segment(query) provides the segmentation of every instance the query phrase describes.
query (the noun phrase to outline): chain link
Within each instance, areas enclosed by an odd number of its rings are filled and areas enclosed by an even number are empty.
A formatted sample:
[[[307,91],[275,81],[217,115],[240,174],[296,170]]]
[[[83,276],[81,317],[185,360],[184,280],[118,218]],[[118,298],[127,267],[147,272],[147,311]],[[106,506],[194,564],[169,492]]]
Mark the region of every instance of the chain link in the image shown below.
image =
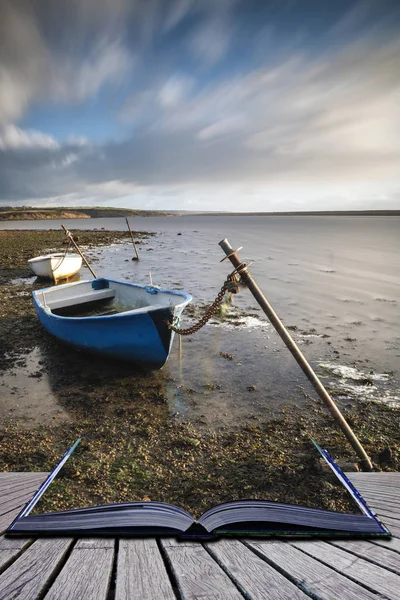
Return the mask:
[[[181,329],[171,324],[167,325],[170,329],[179,335],[184,336],[193,334],[200,330],[211,318],[220,306],[226,293],[229,291],[233,293],[237,293],[238,289],[237,279],[235,273],[231,273],[227,278],[213,303],[210,305],[205,314],[199,321],[189,328]]]

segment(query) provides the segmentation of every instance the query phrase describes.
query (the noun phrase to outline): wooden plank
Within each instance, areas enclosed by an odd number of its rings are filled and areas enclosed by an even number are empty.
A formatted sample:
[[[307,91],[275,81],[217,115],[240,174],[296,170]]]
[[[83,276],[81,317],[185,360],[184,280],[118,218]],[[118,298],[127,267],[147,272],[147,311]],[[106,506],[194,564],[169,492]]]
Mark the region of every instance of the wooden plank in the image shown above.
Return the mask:
[[[19,513],[24,505],[24,503],[21,504],[21,505],[12,510],[7,513],[0,515],[0,534],[4,533],[8,527]]]
[[[35,487],[31,489],[26,486],[19,490],[12,490],[6,495],[0,497],[0,510],[5,506],[9,504],[13,500],[15,504],[19,504],[23,498],[28,498],[28,500],[32,497],[35,491]]]
[[[352,472],[346,473],[347,477],[353,482],[358,481],[370,481],[381,482],[385,483],[396,482],[400,485],[400,472],[394,471],[396,472]]]
[[[395,500],[392,501],[390,498],[370,498],[363,496],[369,506],[374,512],[378,512],[378,509],[385,509],[391,511],[394,515],[398,515],[400,518],[400,504],[397,504],[397,501]],[[400,489],[399,492],[400,495]]]
[[[0,489],[0,500],[4,500],[9,497],[13,494],[17,494],[21,492],[28,491],[33,494],[39,486],[36,486],[35,483],[27,483],[21,483],[8,486],[7,485],[4,489]]]
[[[390,517],[386,517],[381,519],[384,524],[390,531],[393,537],[400,538],[400,525],[398,521]]]
[[[367,496],[373,498],[384,500],[385,499],[396,502],[399,500],[400,487],[395,491],[388,492],[383,490],[381,488],[377,489],[372,487],[371,488],[363,487],[363,497]]]
[[[354,540],[338,540],[331,543],[335,546],[339,547],[355,555],[377,564],[385,568],[391,569],[400,575],[400,556],[396,553],[388,549],[375,545],[368,541]]]
[[[34,491],[32,492],[24,492],[26,493],[19,492],[18,495],[12,494],[11,497],[6,497],[7,499],[3,501],[0,505],[0,515],[6,514],[8,512],[12,510],[18,506],[24,505],[32,498]]]
[[[177,600],[174,592],[159,548],[155,539],[120,539],[117,563],[116,594],[115,600]]]
[[[375,539],[371,540],[371,543],[387,548],[392,551],[400,553],[400,539],[398,538],[393,537],[389,539]]]
[[[365,480],[366,481],[361,481],[357,483],[356,487],[362,494],[364,489],[366,493],[368,491],[373,491],[379,494],[385,493],[394,495],[399,492],[400,484],[394,481],[392,484],[371,481]]]
[[[43,478],[38,476],[40,474],[32,473],[21,473],[7,474],[8,476],[4,478],[4,474],[0,473],[0,490],[6,489],[11,486],[18,486],[35,483],[37,481],[41,481],[45,479],[43,476]]]
[[[400,472],[396,471],[391,472],[387,471],[364,472],[358,471],[360,472],[353,472],[347,473],[348,478],[352,481],[363,481],[368,480],[376,482],[381,482],[386,483],[395,482],[400,483]]]
[[[379,518],[379,519],[383,521],[388,517],[398,522],[399,527],[400,525],[400,517],[399,513],[393,512],[386,508],[377,506],[373,508],[373,509]]]
[[[6,566],[20,554],[25,547],[31,543],[31,540],[27,538],[5,538],[3,535],[0,539],[0,572],[2,572]]]
[[[341,599],[352,600],[377,600],[376,595],[304,553],[288,543],[271,540],[267,541],[248,541],[244,543],[253,549],[270,564],[290,579],[307,594],[315,598],[326,600],[337,600]]]
[[[9,549],[19,549],[22,547],[21,544],[24,544],[30,541],[30,538],[13,538],[2,536],[0,536],[0,551],[1,551]]]
[[[321,541],[316,542],[303,540],[291,542],[291,545],[322,562],[326,565],[335,569],[353,580],[366,586],[375,592],[382,594],[394,600],[400,600],[400,576],[361,558],[355,558],[354,555],[332,545]]]
[[[359,485],[357,488],[361,495],[364,496],[369,494],[373,494],[381,498],[387,497],[395,500],[398,499],[398,495],[400,491],[400,487],[398,486],[394,488],[393,487],[377,486],[370,485],[366,484],[367,485]]]
[[[218,542],[206,544],[206,548],[217,562],[242,591],[253,600],[292,600],[309,598],[298,587],[257,555],[249,548],[237,540],[219,540]]]
[[[111,578],[114,553],[114,539],[99,539],[84,538],[78,540],[69,557],[46,596],[46,600],[70,600],[75,599],[96,600],[106,600]]]
[[[399,499],[400,488],[396,489],[390,488],[390,491],[385,490],[382,486],[377,487],[369,486],[359,486],[358,490],[364,498],[368,496],[376,497],[378,499],[385,499],[385,498],[396,501]]]
[[[29,473],[19,472],[8,472],[4,473],[0,473],[0,482],[3,486],[0,491],[0,498],[1,502],[0,511],[0,534],[4,532],[21,510],[26,503],[33,495],[36,490],[47,477],[49,473],[43,472],[33,472]],[[23,496],[17,497],[17,493],[22,489],[27,490],[27,496]]]
[[[181,540],[175,537],[163,537],[162,540],[162,546],[163,548],[172,547],[184,547],[186,546],[191,548],[195,545],[198,545],[198,542],[191,540],[184,540],[186,539]]]
[[[39,486],[40,483],[46,479],[49,473],[45,472],[10,472],[8,473],[0,473],[0,488],[3,489],[7,486],[20,484],[33,483],[37,482]]]
[[[377,491],[381,489],[385,489],[389,493],[395,493],[400,487],[400,482],[395,480],[379,481],[375,479],[368,478],[366,479],[353,481],[353,485],[358,489],[366,489],[370,488]]]
[[[0,482],[5,481],[17,481],[19,480],[24,481],[29,479],[38,478],[44,480],[49,474],[49,472],[32,471],[26,472],[12,471],[7,472],[0,472]]]
[[[164,544],[162,539],[161,544],[165,551],[166,556],[174,575],[182,600],[243,600],[243,596],[232,582],[219,566],[208,553],[203,546],[196,542],[186,542],[181,545]]]
[[[70,539],[53,538],[51,539],[40,539],[36,541],[5,571],[0,576],[0,597],[9,600],[18,598],[18,600],[35,600],[42,596],[43,590],[49,585],[58,569],[61,565],[71,543]]]
[[[34,479],[15,481],[5,482],[3,481],[0,487],[0,497],[6,497],[10,493],[17,491],[24,490],[22,489],[36,491],[41,484],[45,479],[34,478]]]
[[[379,495],[375,492],[374,493],[370,492],[366,493],[364,491],[363,498],[372,506],[376,502],[380,502],[380,503],[384,502],[391,505],[392,507],[396,508],[400,514],[400,500],[399,495],[394,495],[390,496],[387,494],[381,493],[383,494]],[[400,489],[399,492],[400,494]]]

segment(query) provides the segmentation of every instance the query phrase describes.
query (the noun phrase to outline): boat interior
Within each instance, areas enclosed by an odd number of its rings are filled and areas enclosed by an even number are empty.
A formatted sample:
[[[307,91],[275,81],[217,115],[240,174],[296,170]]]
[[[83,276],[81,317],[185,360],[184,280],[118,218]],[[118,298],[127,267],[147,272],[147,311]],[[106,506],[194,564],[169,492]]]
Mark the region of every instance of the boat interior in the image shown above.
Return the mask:
[[[160,307],[175,306],[186,302],[186,297],[178,292],[160,290],[154,286],[142,286],[134,284],[126,284],[105,279],[92,280],[63,285],[36,292],[36,298],[43,308],[48,309],[53,313],[60,316],[80,317],[113,315],[128,311],[144,309],[156,306]]]

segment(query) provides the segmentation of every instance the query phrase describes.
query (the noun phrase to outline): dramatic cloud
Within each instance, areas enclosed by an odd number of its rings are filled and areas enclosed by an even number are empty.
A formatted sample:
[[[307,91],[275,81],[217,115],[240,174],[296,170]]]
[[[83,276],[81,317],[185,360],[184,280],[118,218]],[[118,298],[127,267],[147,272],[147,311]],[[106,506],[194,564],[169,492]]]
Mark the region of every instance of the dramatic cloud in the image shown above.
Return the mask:
[[[5,123],[20,117],[36,95],[43,71],[48,60],[47,48],[41,37],[35,17],[31,10],[25,5],[7,0],[3,0],[0,10],[0,38],[1,42],[0,69],[0,123]]]
[[[220,208],[208,200],[214,188],[230,209],[244,194],[248,200],[242,208],[273,209],[318,206],[318,196],[331,207],[346,206],[391,207],[398,202],[400,151],[400,41],[399,33],[400,9],[388,0],[381,3],[339,1],[333,9],[311,0],[300,2],[212,0],[105,0],[12,2],[5,0],[1,6],[0,33],[3,42],[0,51],[0,202],[82,202],[122,200],[127,204],[133,200],[165,208]],[[43,115],[46,133],[35,122],[35,106],[57,115],[56,127],[68,133],[56,136]],[[94,136],[73,127],[80,107],[85,110]]]
[[[9,150],[18,150],[24,148],[58,148],[59,144],[50,136],[34,130],[23,130],[13,125],[7,125],[0,129],[0,149],[4,151]]]
[[[49,32],[46,20],[51,18],[55,5],[46,0],[30,3],[26,1],[3,0],[0,7],[0,123],[6,123],[20,118],[33,101],[56,102],[82,101],[95,94],[106,84],[119,83],[134,61],[121,41],[121,29],[111,15],[120,15],[118,2],[83,0],[79,2],[61,0],[58,4],[59,12],[54,19],[54,29]],[[97,23],[101,17],[105,24],[93,33],[93,20]],[[58,37],[53,34],[60,29]]]

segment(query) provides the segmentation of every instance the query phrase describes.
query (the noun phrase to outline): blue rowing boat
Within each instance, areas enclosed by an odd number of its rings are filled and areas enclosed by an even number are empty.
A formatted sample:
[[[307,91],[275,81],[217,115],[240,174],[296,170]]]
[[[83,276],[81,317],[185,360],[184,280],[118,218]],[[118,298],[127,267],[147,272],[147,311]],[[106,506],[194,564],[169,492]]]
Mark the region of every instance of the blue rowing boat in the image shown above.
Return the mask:
[[[34,307],[40,321],[47,331],[62,340],[85,350],[136,363],[152,368],[161,368],[168,359],[175,333],[168,327],[168,323],[178,324],[182,312],[192,298],[189,294],[180,291],[163,289],[156,286],[146,286],[104,278],[87,281],[81,281],[38,290],[33,292]]]

